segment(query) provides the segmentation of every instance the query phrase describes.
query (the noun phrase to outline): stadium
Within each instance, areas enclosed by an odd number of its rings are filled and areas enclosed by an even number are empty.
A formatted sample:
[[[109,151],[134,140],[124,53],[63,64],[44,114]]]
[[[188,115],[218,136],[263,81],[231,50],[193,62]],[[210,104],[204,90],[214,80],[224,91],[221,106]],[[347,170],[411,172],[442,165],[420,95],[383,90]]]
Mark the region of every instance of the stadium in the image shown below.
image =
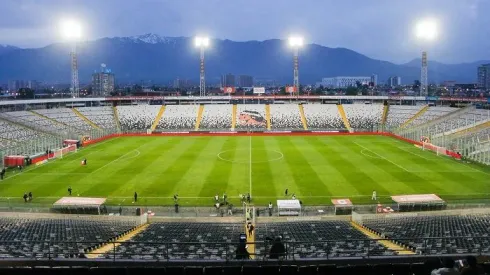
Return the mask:
[[[446,256],[458,259],[471,255],[486,256],[490,250],[488,197],[490,193],[490,112],[486,99],[366,96],[261,96],[165,97],[159,96],[51,99],[0,101],[0,150],[5,171],[0,182],[0,255],[2,266],[12,266],[12,261],[22,259],[22,266],[55,265],[72,267],[69,272],[147,272],[174,274],[248,274],[254,272],[271,272],[275,274],[324,274],[328,272],[379,274],[427,274],[432,268],[430,260]],[[4,274],[19,273],[19,268],[3,269]],[[20,270],[27,273],[40,271],[35,268]]]

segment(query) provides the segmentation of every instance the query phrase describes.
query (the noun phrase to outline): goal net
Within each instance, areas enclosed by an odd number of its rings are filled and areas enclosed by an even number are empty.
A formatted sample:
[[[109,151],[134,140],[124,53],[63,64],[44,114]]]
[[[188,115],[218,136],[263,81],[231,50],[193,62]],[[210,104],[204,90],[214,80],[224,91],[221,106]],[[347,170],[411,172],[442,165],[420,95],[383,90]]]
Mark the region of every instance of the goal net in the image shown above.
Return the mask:
[[[75,152],[77,151],[77,147],[76,144],[73,144],[66,147],[59,149],[55,151],[54,151],[52,159],[53,158],[63,158],[63,156],[71,152]]]
[[[422,142],[422,148],[424,151],[426,150],[434,152],[438,155],[442,155],[449,156],[448,151],[445,147],[436,146],[430,143],[424,142]]]

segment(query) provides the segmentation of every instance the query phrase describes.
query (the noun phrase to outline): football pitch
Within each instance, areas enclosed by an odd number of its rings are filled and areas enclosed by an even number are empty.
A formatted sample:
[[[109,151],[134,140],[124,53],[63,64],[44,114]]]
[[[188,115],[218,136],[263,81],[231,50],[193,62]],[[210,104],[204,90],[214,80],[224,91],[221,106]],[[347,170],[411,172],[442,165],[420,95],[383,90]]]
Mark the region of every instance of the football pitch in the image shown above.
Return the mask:
[[[378,136],[265,136],[193,137],[187,136],[155,137],[122,137],[110,139],[67,155],[60,159],[38,166],[32,166],[21,172],[11,170],[0,184],[0,203],[23,204],[22,194],[32,191],[34,196],[33,204],[50,204],[67,194],[68,185],[73,188],[73,196],[94,197],[106,197],[110,205],[173,205],[173,195],[178,193],[180,206],[213,206],[214,194],[226,192],[232,204],[239,205],[238,195],[251,192],[255,205],[266,205],[271,201],[286,198],[284,190],[289,189],[289,198],[293,193],[306,205],[329,205],[332,198],[350,198],[354,204],[371,203],[371,193],[375,189],[381,202],[390,203],[390,195],[418,194],[435,193],[447,201],[480,200],[488,198],[490,191],[490,168],[465,163],[422,150],[412,145],[390,137]],[[133,195],[136,190],[139,196],[137,204],[133,204]],[[87,166],[82,166],[80,161],[87,158]]]

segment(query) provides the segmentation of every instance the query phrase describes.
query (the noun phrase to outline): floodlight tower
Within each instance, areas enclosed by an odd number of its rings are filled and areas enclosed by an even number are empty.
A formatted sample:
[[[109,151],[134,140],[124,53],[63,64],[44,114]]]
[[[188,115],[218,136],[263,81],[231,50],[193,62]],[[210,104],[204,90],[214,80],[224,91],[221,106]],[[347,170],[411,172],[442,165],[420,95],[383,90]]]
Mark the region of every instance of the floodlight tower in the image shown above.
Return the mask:
[[[436,39],[437,37],[437,24],[434,20],[430,19],[426,19],[421,21],[417,23],[415,31],[416,33],[416,37],[421,41],[422,45],[421,73],[421,77],[420,81],[421,85],[420,90],[420,96],[428,96],[428,60],[426,48],[428,43]]]
[[[195,40],[195,45],[200,48],[200,82],[199,86],[200,90],[200,96],[205,96],[206,94],[205,74],[204,55],[204,51],[209,45],[209,38],[207,37],[196,37]]]
[[[77,42],[80,40],[82,32],[81,29],[81,25],[77,22],[72,20],[68,20],[61,23],[61,28],[62,34],[65,39],[71,43],[71,49],[70,53],[71,61],[71,97],[79,97],[79,84],[78,69],[77,46]]]
[[[294,69],[293,77],[294,75],[293,85],[295,88],[297,93],[299,94],[300,89],[299,82],[299,63],[298,59],[299,55],[299,50],[303,45],[303,37],[293,36],[288,38],[289,46],[293,48],[293,71]]]

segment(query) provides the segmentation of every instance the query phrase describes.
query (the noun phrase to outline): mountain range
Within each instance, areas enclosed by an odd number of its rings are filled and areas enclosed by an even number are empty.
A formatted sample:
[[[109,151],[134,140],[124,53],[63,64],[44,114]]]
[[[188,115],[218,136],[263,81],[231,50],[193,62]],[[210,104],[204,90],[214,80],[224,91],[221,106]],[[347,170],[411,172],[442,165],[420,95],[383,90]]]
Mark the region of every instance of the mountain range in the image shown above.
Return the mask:
[[[100,68],[102,62],[116,74],[116,81],[120,83],[152,80],[155,83],[167,83],[176,78],[189,79],[197,81],[199,76],[199,50],[194,47],[191,37],[164,37],[154,34],[146,34],[141,36],[104,38],[92,41],[86,41],[78,45],[80,81],[88,84],[92,73]],[[292,83],[292,51],[286,45],[285,41],[274,39],[270,40],[241,42],[214,39],[205,53],[207,83],[218,83],[220,75],[228,73],[250,75],[262,79],[273,79],[283,84]],[[382,82],[391,76],[400,76],[405,84],[411,83],[420,77],[420,58],[405,64],[396,64],[386,61],[373,59],[354,51],[344,48],[332,48],[310,43],[300,50],[300,83],[315,83],[323,77],[340,76],[363,76],[378,75],[378,80]],[[6,45],[0,45],[0,82],[17,79],[70,83],[70,44],[57,43],[41,48],[23,49]],[[453,80],[463,83],[472,83],[476,81],[477,66],[490,61],[481,61],[459,64],[447,64],[431,61],[429,65],[429,82],[439,83],[445,80]]]

